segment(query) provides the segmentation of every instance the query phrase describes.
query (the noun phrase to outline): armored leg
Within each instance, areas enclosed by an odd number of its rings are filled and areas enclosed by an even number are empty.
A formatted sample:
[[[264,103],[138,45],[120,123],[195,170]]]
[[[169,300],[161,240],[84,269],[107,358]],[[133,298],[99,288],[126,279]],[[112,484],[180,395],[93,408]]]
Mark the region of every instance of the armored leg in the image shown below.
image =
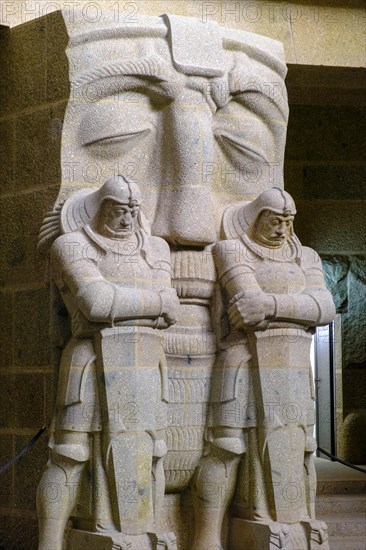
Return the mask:
[[[195,495],[195,537],[193,545],[194,550],[222,550],[221,539],[221,529],[224,515],[234,493],[238,464],[241,456],[245,451],[244,435],[242,429],[222,428],[215,428],[213,435],[213,440],[210,446],[209,454],[203,458],[196,474],[194,491]]]
[[[64,531],[68,520],[78,500],[82,473],[89,458],[89,451],[88,434],[73,432],[59,432],[50,443],[50,456],[38,487],[37,496],[37,510],[39,526],[39,550],[62,550]]]
[[[153,476],[153,492],[154,512],[156,535],[156,546],[158,549],[171,550],[176,550],[177,547],[174,533],[166,531],[166,527],[164,526],[162,521],[163,515],[163,509],[165,489],[165,474],[163,466],[163,459],[167,452],[167,448],[164,439],[159,437],[163,434],[158,434],[158,436],[154,443],[153,460],[153,468],[152,472]]]
[[[161,517],[164,500],[165,486],[165,475],[163,465],[163,460],[167,452],[166,442],[162,439],[156,439],[154,443],[153,458],[153,490],[154,512],[154,516],[156,519],[156,523],[158,523]]]
[[[305,486],[306,488],[307,494],[308,514],[310,518],[315,519],[315,511],[316,489],[316,474],[314,462],[314,456],[313,454],[317,447],[316,441],[312,435],[313,426],[309,426],[306,441],[304,463]]]

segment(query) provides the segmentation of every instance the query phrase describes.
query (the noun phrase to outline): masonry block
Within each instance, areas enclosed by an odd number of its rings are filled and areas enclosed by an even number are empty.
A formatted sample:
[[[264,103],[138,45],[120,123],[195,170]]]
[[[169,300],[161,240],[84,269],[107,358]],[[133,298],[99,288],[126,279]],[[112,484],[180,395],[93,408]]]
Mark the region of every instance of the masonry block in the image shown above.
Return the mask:
[[[0,141],[1,145],[0,150],[0,193],[11,192],[13,188],[14,180],[13,175],[14,138],[14,125],[13,120],[2,120],[0,123]]]
[[[60,153],[62,121],[58,121],[55,125],[55,111],[51,108],[43,108],[28,114],[18,116],[15,123],[16,127],[15,179],[15,189],[23,189],[43,184],[48,185],[60,182],[61,173],[60,164]]]
[[[0,200],[0,230],[2,237],[2,253],[0,257],[0,285],[40,282],[44,281],[44,267],[36,253],[37,238],[45,213],[53,207],[58,191],[58,186],[23,194],[4,197]]]
[[[0,548],[6,550],[37,550],[38,536],[37,520],[28,517],[10,516],[2,515],[4,516],[0,516]]]
[[[1,407],[0,424],[0,428],[9,428],[14,426],[15,403],[14,398],[14,387],[15,379],[13,374],[9,373],[0,373],[0,399]]]
[[[14,362],[15,366],[45,366],[49,365],[50,348],[49,327],[49,289],[47,288],[29,290],[16,292],[14,296]]]
[[[43,467],[47,461],[48,456],[47,449],[47,437],[44,433],[35,444],[15,465],[15,477],[14,500],[15,508],[23,510],[36,510],[36,494],[37,486],[41,477]],[[31,436],[16,436],[15,443],[17,453],[30,441]]]
[[[6,507],[10,508],[13,504],[13,465],[5,472],[1,474],[0,493],[0,502],[2,507]],[[3,434],[0,438],[0,467],[6,464],[13,456],[13,440],[14,436],[9,434]]]
[[[358,252],[366,249],[366,211],[364,202],[360,201],[297,201],[297,214],[294,225],[296,233],[303,245],[309,246],[320,252],[332,253],[343,252]]]
[[[2,51],[0,61],[3,73],[0,86],[0,116],[16,111],[36,106],[44,102],[46,97],[46,26],[43,18],[14,27],[10,32],[0,34],[0,47]]]
[[[304,198],[307,200],[366,200],[366,164],[362,166],[353,166],[348,164],[341,166],[337,165],[329,166],[306,166],[304,170]]]
[[[1,313],[0,320],[0,332],[1,336],[0,341],[0,369],[10,369],[13,365],[13,297],[11,293],[6,293],[0,292],[0,309]]]
[[[65,51],[68,41],[68,37],[64,21],[61,12],[55,12],[45,17],[46,29],[46,60],[47,68],[46,91],[46,101],[57,101],[61,99],[68,99],[70,90],[68,71],[68,63]]]
[[[361,107],[308,106],[293,105],[291,109],[287,134],[286,151],[287,160],[310,161],[358,161],[363,158],[366,145],[366,139],[364,129],[364,123],[365,109]]]

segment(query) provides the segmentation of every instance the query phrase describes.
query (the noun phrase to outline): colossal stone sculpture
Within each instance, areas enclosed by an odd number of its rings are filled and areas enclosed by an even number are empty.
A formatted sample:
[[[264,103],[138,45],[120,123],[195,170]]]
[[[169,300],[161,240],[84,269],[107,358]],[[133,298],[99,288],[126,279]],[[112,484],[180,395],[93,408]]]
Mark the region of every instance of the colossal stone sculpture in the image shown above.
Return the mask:
[[[142,219],[141,240],[136,240],[138,265],[153,258],[172,262],[171,279],[180,301],[176,325],[174,299],[168,291],[161,292],[163,312],[155,310],[156,287],[160,289],[170,286],[168,271],[159,283],[140,280],[140,275],[122,265],[117,271],[122,287],[129,278],[151,296],[143,304],[130,298],[131,313],[111,335],[109,323],[120,303],[118,296],[106,291],[111,309],[94,337],[88,336],[87,352],[75,355],[67,342],[61,365],[75,365],[78,372],[95,354],[96,373],[113,374],[117,381],[98,393],[100,408],[95,405],[96,398],[93,368],[87,367],[80,388],[90,402],[80,435],[61,440],[56,429],[54,458],[63,445],[76,445],[79,451],[66,460],[75,464],[68,480],[80,489],[57,524],[57,541],[59,545],[65,519],[72,511],[73,525],[68,544],[70,550],[126,547],[130,542],[116,533],[130,534],[132,550],[175,546],[169,531],[174,524],[180,548],[191,548],[190,531],[179,518],[181,495],[189,495],[192,480],[204,452],[207,411],[211,381],[216,387],[217,379],[211,376],[218,353],[217,341],[223,341],[216,305],[217,277],[212,245],[225,236],[238,238],[242,232],[231,234],[227,229],[229,221],[238,231],[238,219],[226,213],[222,229],[222,216],[227,207],[241,200],[252,200],[261,192],[275,184],[283,188],[283,162],[288,111],[284,79],[286,71],[282,45],[274,40],[242,31],[219,27],[216,23],[172,15],[149,17],[136,14],[133,19],[116,17],[115,11],[104,10],[96,22],[74,9],[71,19],[66,12],[65,21],[70,39],[67,51],[70,68],[71,94],[65,116],[62,139],[62,185],[54,210],[46,219],[41,233],[40,248],[46,251],[59,234],[73,251],[76,233],[90,240],[89,224],[95,213],[93,196],[102,198],[103,183],[120,172],[138,181],[153,237],[146,236]],[[140,374],[133,384],[114,359],[121,338],[130,339],[131,334],[139,340],[126,355],[130,370]],[[65,282],[62,275],[55,275],[72,321],[87,297],[72,286],[70,295],[63,291]],[[160,516],[165,469],[165,492],[171,494],[176,519],[169,517],[161,537],[153,519]],[[135,405],[139,407],[151,384],[152,409],[137,420]],[[202,477],[213,455],[208,455],[193,481],[199,492],[203,492]],[[52,522],[40,523],[44,549],[52,538]],[[108,310],[105,299],[95,290],[90,306]],[[229,464],[226,453],[224,460],[234,487],[238,457]],[[113,423],[114,402],[118,394],[126,407]],[[238,329],[238,349],[246,350],[242,360],[249,358],[248,345],[243,346],[243,329]],[[53,246],[52,265],[60,265],[66,259]],[[241,425],[234,458],[244,451]],[[68,402],[68,414],[81,415],[75,401]],[[225,426],[210,419],[211,435]],[[262,442],[264,430],[252,429],[253,439]],[[218,530],[225,506],[221,504],[214,524]],[[100,189],[101,195],[85,194],[85,186]],[[62,411],[67,399],[79,398],[66,393],[59,402]],[[151,358],[142,352],[143,366],[136,350],[151,349]],[[161,394],[156,379],[159,363],[162,381]],[[167,408],[167,419],[161,418],[161,399]],[[245,507],[243,499],[237,498],[238,515]],[[56,479],[56,469],[50,465],[49,479]],[[135,482],[141,460],[141,486]],[[40,499],[40,517],[48,519]],[[163,356],[158,330],[163,329]],[[219,544],[219,532],[209,540]],[[99,258],[93,243],[89,252]],[[129,437],[135,425],[138,436]],[[250,505],[258,503],[251,492]],[[230,311],[235,323],[235,306]],[[198,538],[209,536],[201,531]]]
[[[284,83],[286,71],[282,44],[263,36],[221,27],[214,23],[176,15],[120,17],[104,8],[101,18],[95,23],[88,21],[75,9],[72,19],[65,12],[65,21],[70,39],[67,51],[70,68],[71,93],[64,121],[62,141],[62,183],[59,200],[87,184],[99,186],[114,173],[125,173],[138,181],[153,234],[164,238],[170,244],[173,282],[181,301],[179,322],[164,335],[169,374],[170,398],[167,437],[168,453],[164,463],[168,491],[182,491],[188,486],[203,451],[203,436],[210,379],[216,352],[216,346],[210,311],[210,302],[215,286],[215,268],[209,246],[219,238],[222,213],[233,201],[250,200],[275,182],[283,186],[283,162],[288,112],[286,89]]]
[[[98,191],[75,193],[64,205],[61,211],[61,221],[65,234],[56,239],[51,250],[52,277],[60,290],[71,318],[72,336],[63,353],[60,370],[54,422],[54,433],[50,441],[50,458],[40,483],[38,495],[38,511],[40,530],[40,550],[61,550],[65,527],[80,495],[82,472],[93,453],[94,477],[99,493],[93,507],[96,531],[116,533],[112,542],[125,548],[149,548],[149,540],[157,539],[163,548],[175,548],[174,535],[159,533],[158,523],[165,487],[162,458],[166,453],[164,430],[166,426],[166,403],[168,399],[167,371],[160,330],[176,322],[179,303],[175,290],[171,289],[170,256],[168,245],[161,238],[149,236],[140,210],[141,196],[138,187],[130,180],[118,176],[109,180]],[[48,484],[57,484],[61,492],[53,502],[46,497]]]
[[[293,224],[296,208],[291,196],[277,187],[264,191],[251,203],[229,208],[224,217],[224,224],[227,240],[219,242],[213,249],[222,293],[220,332],[220,350],[213,373],[209,440],[211,452],[201,461],[196,480],[197,495],[196,504],[198,520],[194,550],[221,549],[220,537],[223,515],[237,487],[236,504],[237,516],[244,519],[239,527],[240,543],[234,542],[233,548],[313,548],[317,547],[328,548],[326,526],[315,519],[316,478],[312,455],[317,446],[313,436],[314,420],[314,398],[310,359],[311,335],[315,326],[330,323],[336,314],[332,297],[325,287],[320,258],[315,251],[301,245],[293,231]],[[236,482],[240,456],[242,460],[238,486]],[[288,524],[296,526],[295,532]]]

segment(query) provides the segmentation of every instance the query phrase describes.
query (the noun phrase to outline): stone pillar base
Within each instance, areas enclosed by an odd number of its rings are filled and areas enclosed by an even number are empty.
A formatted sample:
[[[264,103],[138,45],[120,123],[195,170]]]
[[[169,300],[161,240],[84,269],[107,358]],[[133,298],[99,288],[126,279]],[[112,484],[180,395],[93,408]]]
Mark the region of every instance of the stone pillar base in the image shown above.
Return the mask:
[[[329,549],[329,544],[327,526],[324,522],[315,519],[313,520],[305,521],[301,522],[301,523],[307,534],[307,538],[309,542],[309,550],[316,550],[320,548],[327,550]]]
[[[70,529],[69,534],[65,537],[67,541],[66,550],[177,550],[176,536],[172,533],[149,533],[145,535],[128,535],[118,532],[101,533],[84,531],[76,529]]]
[[[308,521],[290,525],[284,523],[251,521],[238,518],[233,518],[231,522],[230,550],[241,550],[245,548],[252,550],[295,550],[329,550],[329,545],[326,525],[322,522],[315,520]]]

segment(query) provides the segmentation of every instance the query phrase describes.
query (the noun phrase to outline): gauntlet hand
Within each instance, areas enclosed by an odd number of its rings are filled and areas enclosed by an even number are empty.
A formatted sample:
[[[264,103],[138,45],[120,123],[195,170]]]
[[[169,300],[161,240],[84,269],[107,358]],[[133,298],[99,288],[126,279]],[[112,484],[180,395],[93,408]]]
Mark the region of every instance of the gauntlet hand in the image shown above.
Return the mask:
[[[176,293],[175,289],[171,289],[167,288],[159,292],[162,302],[162,310],[161,315],[169,326],[175,324],[178,319],[178,312],[180,304],[178,297]]]
[[[274,315],[275,305],[273,297],[264,293],[260,290],[254,289],[256,290],[246,290],[234,297],[228,311],[229,319],[232,325],[236,328],[255,325],[265,320],[270,318]]]

